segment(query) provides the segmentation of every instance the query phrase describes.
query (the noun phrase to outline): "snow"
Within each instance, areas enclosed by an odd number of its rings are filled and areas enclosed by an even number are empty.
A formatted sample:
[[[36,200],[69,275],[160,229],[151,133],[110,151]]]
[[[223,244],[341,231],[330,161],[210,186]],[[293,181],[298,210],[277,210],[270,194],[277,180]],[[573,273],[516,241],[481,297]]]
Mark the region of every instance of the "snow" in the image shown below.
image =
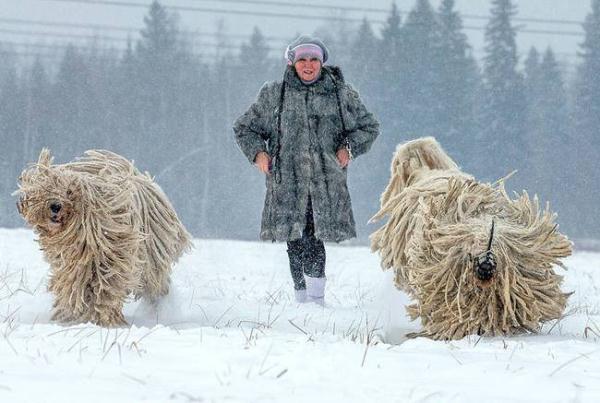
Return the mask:
[[[380,271],[378,258],[365,247],[328,246],[326,306],[295,304],[284,245],[220,240],[196,240],[194,252],[183,257],[174,270],[172,293],[156,307],[131,300],[124,309],[131,327],[107,329],[88,324],[65,326],[50,321],[52,297],[46,290],[48,268],[31,231],[0,229],[0,402],[141,402],[426,402],[600,402],[600,253],[578,252],[567,260],[564,289],[573,291],[565,319],[545,325],[540,335],[489,338],[469,337],[459,341],[443,342],[420,338],[407,340],[404,334],[418,330],[420,324],[407,320],[403,307],[409,298],[393,288],[391,274]]]

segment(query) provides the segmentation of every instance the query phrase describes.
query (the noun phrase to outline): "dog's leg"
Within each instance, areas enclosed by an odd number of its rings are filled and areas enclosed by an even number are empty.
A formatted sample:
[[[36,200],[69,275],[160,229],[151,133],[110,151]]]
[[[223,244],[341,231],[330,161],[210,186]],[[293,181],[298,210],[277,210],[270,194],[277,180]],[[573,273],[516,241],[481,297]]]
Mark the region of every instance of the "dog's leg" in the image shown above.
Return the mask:
[[[100,305],[96,305],[94,308],[93,316],[90,321],[100,326],[107,327],[112,327],[127,326],[127,322],[124,317],[122,310],[123,305],[121,302],[120,304],[111,306]]]
[[[149,239],[141,246],[140,253],[141,257],[139,261],[141,262],[140,277],[141,282],[139,290],[136,293],[136,298],[142,297],[149,302],[156,303],[162,297],[168,294],[170,288],[171,258],[160,253],[159,249],[150,243]]]
[[[156,303],[161,298],[169,293],[170,285],[170,278],[169,274],[170,268],[156,268],[145,268],[144,274],[142,277],[143,287],[138,296],[143,298],[152,303]]]
[[[124,281],[112,281],[108,287],[99,282],[95,288],[93,302],[89,308],[90,316],[90,321],[101,326],[110,327],[123,326],[127,324],[122,312],[124,303],[129,292],[128,282],[125,278]]]

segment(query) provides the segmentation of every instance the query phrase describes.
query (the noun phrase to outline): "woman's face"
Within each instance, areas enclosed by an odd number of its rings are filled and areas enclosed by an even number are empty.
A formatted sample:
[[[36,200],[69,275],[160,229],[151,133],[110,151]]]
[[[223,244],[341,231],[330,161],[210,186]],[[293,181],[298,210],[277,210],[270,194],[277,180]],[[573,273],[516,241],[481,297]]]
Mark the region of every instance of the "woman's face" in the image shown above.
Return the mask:
[[[321,68],[321,63],[319,59],[315,57],[303,57],[298,59],[294,65],[297,74],[302,81],[314,81],[319,75]]]

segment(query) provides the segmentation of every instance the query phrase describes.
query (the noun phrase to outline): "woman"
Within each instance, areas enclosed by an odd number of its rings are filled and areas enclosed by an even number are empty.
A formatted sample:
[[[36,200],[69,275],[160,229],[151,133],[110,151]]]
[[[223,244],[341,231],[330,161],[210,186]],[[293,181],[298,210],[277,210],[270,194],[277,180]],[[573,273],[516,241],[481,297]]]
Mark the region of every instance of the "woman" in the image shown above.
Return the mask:
[[[344,82],[340,69],[322,65],[328,60],[328,51],[322,41],[304,34],[290,44],[286,50],[288,65],[282,82],[269,82],[263,85],[255,102],[233,125],[237,143],[247,158],[266,174],[267,189],[262,221],[261,240],[287,241],[290,266],[297,302],[314,301],[323,305],[325,282],[325,254],[324,241],[338,242],[357,236],[346,179],[348,166],[351,160],[368,151],[379,132],[379,124],[373,115],[365,108],[357,92]]]

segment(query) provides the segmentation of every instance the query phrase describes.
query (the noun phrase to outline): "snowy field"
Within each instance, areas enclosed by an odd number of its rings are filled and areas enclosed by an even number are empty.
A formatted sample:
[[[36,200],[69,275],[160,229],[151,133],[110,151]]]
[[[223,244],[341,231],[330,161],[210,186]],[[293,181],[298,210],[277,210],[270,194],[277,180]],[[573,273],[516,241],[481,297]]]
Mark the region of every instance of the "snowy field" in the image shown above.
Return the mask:
[[[471,338],[450,342],[404,338],[405,333],[419,330],[419,323],[409,321],[404,314],[405,295],[393,289],[391,277],[380,270],[378,258],[363,247],[328,246],[328,279],[325,308],[313,304],[299,305],[294,302],[284,245],[233,241],[195,240],[195,250],[180,261],[174,272],[172,293],[156,309],[139,302],[129,302],[125,309],[130,328],[105,329],[89,324],[65,326],[50,322],[52,298],[46,290],[48,268],[30,230],[0,230],[0,402],[349,402],[600,402],[600,253],[577,253],[567,260],[564,289],[576,292],[571,298],[565,319],[545,325],[541,334],[509,338]]]

